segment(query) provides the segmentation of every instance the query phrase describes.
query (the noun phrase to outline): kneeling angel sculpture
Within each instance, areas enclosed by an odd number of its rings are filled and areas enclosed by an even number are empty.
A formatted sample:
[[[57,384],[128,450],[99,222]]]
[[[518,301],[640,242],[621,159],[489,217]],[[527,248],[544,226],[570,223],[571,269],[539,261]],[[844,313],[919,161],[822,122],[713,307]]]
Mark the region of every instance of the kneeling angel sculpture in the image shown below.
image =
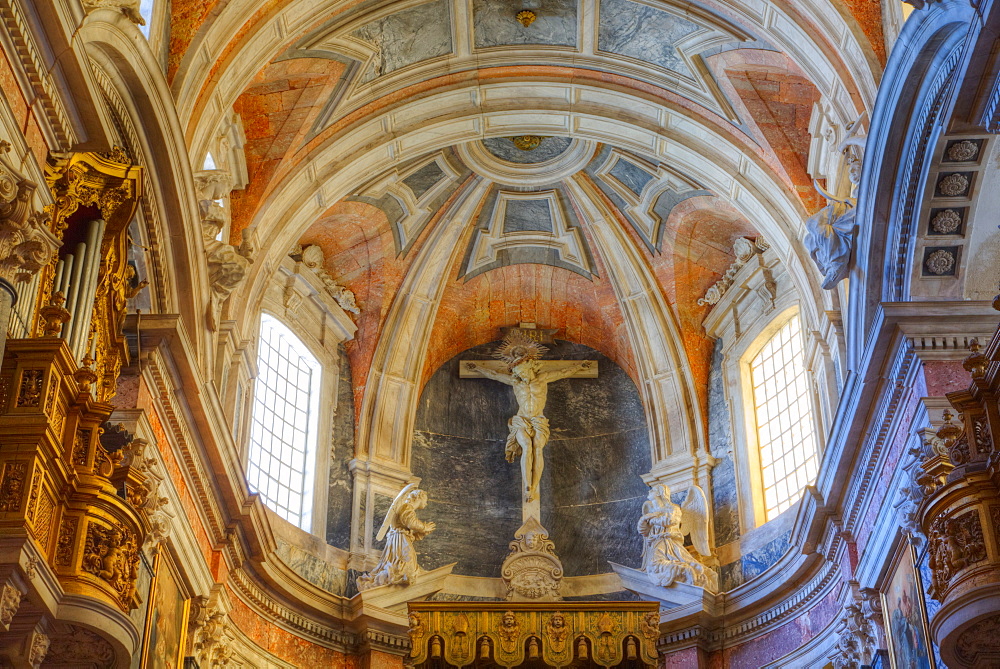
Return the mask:
[[[708,507],[704,492],[696,485],[691,486],[682,505],[674,504],[670,498],[670,488],[665,484],[659,483],[653,485],[643,506],[643,514],[638,523],[638,530],[645,540],[642,568],[654,584],[665,587],[679,581],[715,592],[718,588],[718,575],[699,561],[684,547],[684,536],[690,533],[694,549],[703,556],[709,556],[711,552],[708,540]]]
[[[414,583],[419,569],[414,542],[424,537],[435,529],[435,523],[420,521],[415,514],[417,510],[425,508],[427,503],[426,493],[416,487],[416,483],[411,483],[404,487],[394,500],[376,537],[377,540],[387,539],[379,562],[374,569],[358,577],[357,582],[358,589],[362,591],[384,585],[409,585]]]

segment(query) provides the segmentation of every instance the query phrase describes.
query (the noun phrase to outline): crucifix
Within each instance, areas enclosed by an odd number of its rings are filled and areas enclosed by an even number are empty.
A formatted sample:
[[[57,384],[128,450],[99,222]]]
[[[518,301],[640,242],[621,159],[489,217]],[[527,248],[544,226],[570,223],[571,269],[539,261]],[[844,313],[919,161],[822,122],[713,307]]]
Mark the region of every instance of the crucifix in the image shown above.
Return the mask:
[[[544,464],[543,449],[548,441],[550,432],[548,420],[543,414],[549,383],[565,378],[597,378],[597,360],[540,360],[548,349],[527,335],[520,328],[510,330],[494,354],[496,361],[463,361],[460,366],[460,378],[487,378],[512,386],[518,405],[518,413],[509,419],[505,453],[507,461],[512,463],[519,455],[522,477],[522,515],[525,522],[531,517],[540,519],[539,485]]]

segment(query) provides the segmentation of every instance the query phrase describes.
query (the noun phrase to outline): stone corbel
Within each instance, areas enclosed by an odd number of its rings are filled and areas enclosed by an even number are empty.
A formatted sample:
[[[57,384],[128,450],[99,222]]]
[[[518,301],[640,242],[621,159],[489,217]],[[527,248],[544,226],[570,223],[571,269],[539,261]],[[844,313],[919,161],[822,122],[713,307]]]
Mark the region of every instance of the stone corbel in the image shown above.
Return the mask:
[[[861,594],[857,592],[856,587],[852,587],[850,599],[844,606],[837,627],[838,640],[833,652],[829,657],[834,669],[854,669],[870,665],[878,646],[877,630],[870,616],[866,614],[864,601]]]
[[[224,667],[240,667],[242,663],[235,661],[233,645],[235,638],[228,615],[223,605],[221,596],[217,593],[212,597],[197,597],[193,602],[191,624],[193,644],[192,648],[193,654],[199,666],[205,669],[214,669]]]
[[[88,14],[101,9],[109,9],[121,11],[131,22],[141,26],[145,26],[145,22],[140,13],[140,0],[83,0],[83,5],[84,9]]]
[[[20,588],[8,580],[0,589],[0,626],[4,631],[9,632],[11,624],[20,606],[22,598],[24,594]]]

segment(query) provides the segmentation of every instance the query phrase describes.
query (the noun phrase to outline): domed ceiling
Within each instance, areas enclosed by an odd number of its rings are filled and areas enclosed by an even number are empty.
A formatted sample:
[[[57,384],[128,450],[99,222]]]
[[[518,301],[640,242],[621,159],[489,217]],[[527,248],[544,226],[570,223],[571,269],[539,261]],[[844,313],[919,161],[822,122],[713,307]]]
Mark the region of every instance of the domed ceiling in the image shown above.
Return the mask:
[[[822,306],[833,298],[819,290],[800,242],[803,218],[824,203],[811,184],[816,177],[841,193],[846,182],[810,160],[818,141],[834,142],[874,96],[882,40],[864,11],[852,4],[682,3],[627,0],[529,0],[516,6],[496,0],[343,3],[284,0],[219,3],[210,9],[175,1],[169,72],[198,166],[210,152],[223,170],[233,144],[245,154],[246,186],[230,195],[232,242],[252,230],[268,258],[254,263],[244,313],[252,314],[275,265],[293,244],[318,244],[325,250],[327,272],[354,292],[361,310],[356,336],[348,345],[355,402],[358,456],[383,458],[405,468],[418,393],[436,369],[463,350],[495,340],[501,327],[524,321],[559,330],[558,337],[602,351],[633,377],[648,415],[655,461],[684,469],[705,446],[707,384],[713,345],[701,326],[709,307],[697,301],[730,267],[734,238],[764,235],[785,261],[802,290]],[[534,21],[518,21],[522,9],[533,13]]]

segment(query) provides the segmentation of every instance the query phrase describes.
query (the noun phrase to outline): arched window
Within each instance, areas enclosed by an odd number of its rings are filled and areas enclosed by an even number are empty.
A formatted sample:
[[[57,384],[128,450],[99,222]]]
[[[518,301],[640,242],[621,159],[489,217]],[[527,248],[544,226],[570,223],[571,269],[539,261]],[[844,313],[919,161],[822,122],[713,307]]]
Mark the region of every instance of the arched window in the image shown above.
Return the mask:
[[[263,502],[280,516],[306,531],[311,530],[321,374],[320,362],[289,329],[275,318],[262,313],[257,360],[258,374],[256,379],[250,433],[247,476],[251,490],[260,494]]]
[[[759,458],[760,486],[766,522],[771,520],[798,500],[807,484],[814,480],[818,469],[818,452],[811,396],[805,364],[799,317],[797,313],[773,332],[749,362],[750,397],[745,398],[752,409]]]

